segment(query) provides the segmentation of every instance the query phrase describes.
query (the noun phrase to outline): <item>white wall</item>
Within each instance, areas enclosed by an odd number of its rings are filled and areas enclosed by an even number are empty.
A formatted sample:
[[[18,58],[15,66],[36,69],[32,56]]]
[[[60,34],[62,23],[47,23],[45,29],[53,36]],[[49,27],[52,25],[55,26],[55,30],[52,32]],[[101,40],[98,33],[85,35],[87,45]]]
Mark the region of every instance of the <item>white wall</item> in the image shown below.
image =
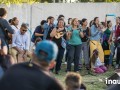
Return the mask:
[[[117,15],[115,16],[120,16],[120,3],[59,3],[53,4],[55,3],[49,4],[45,4],[45,3],[43,4],[36,4],[30,5],[26,4],[20,5],[12,5],[9,7],[3,6],[5,5],[0,5],[0,7],[6,7],[8,10],[8,19],[9,19],[15,16],[19,18],[20,22],[21,25],[22,22],[26,22],[30,24],[32,29],[34,30],[34,29],[38,24],[39,26],[40,21],[47,18],[49,16],[54,16],[57,20],[57,18],[59,14],[63,14],[65,16],[66,22],[69,17],[73,18],[76,17],[80,19],[85,18],[89,19],[87,20],[89,21],[93,19],[93,18],[97,16],[100,17],[100,20],[103,21],[105,17],[106,14],[113,13]],[[31,6],[32,8],[32,15],[31,12]]]

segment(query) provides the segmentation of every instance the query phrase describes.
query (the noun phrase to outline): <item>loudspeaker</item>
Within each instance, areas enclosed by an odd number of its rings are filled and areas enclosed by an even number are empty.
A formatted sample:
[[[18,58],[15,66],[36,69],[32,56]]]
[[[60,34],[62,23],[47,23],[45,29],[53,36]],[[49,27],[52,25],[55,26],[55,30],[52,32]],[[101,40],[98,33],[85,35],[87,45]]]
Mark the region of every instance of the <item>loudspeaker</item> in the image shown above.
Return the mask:
[[[105,82],[107,86],[111,85],[115,83],[118,83],[118,80],[120,80],[120,72],[117,72],[105,80]]]

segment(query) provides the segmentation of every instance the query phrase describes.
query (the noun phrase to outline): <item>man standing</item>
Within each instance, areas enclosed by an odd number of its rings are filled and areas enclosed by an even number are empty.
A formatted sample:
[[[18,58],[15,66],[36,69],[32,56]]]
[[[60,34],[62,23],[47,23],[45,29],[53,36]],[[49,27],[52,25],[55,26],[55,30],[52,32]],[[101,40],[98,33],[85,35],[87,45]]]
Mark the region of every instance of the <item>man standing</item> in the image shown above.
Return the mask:
[[[112,60],[115,53],[115,49],[117,48],[117,52],[116,56],[117,54],[116,58],[117,56],[116,60],[116,64],[115,68],[117,69],[120,68],[120,57],[119,59],[120,52],[119,54],[120,50],[118,47],[118,46],[120,42],[119,43],[120,31],[120,17],[117,17],[116,20],[116,24],[114,28],[113,29],[112,33],[111,33],[109,41],[108,40],[109,43],[114,42],[114,45],[116,46],[112,46],[113,49],[112,54],[113,52],[112,58]]]
[[[53,29],[54,27],[55,29],[54,21],[54,17],[50,16],[47,18],[47,23],[45,23],[43,27],[44,31],[43,40],[47,40],[45,39],[50,40],[51,40],[50,34]]]
[[[8,52],[8,47],[7,49],[8,45],[8,40],[9,42],[8,37],[7,33],[4,33],[7,31],[8,32],[11,34],[14,34],[14,29],[12,29],[12,28],[9,24],[6,19],[7,15],[7,12],[5,8],[0,8],[0,35],[1,41],[2,43],[1,48],[3,52],[3,55],[6,55]],[[5,30],[6,30],[6,31],[5,31]]]
[[[55,58],[56,60],[58,49],[55,43],[52,43],[54,42],[43,40],[45,41],[38,42],[36,46],[36,48],[32,55],[32,60],[29,62],[17,64],[12,67],[9,69],[8,70],[3,77],[0,82],[0,90],[9,90],[7,89],[16,90],[63,90],[63,88],[58,82],[55,78],[52,77],[49,71],[49,66],[53,65]]]
[[[12,38],[12,48],[11,53],[14,58],[16,63],[19,62],[24,62],[26,59],[27,54],[29,49],[29,45],[28,40],[29,42],[28,37],[28,36],[26,32],[27,32],[27,28],[28,29],[26,24],[22,24],[20,30],[15,33]]]

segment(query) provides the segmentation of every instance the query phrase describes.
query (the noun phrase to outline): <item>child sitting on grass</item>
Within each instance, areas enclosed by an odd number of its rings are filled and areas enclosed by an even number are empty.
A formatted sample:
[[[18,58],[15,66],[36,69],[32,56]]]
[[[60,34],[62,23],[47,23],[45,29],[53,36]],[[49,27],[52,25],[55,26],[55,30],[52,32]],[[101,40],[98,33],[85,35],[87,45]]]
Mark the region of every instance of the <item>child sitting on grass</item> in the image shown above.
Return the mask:
[[[86,88],[84,84],[82,84],[82,79],[79,73],[71,72],[67,74],[65,81],[66,86],[66,90],[86,90]]]
[[[107,68],[103,65],[105,64],[101,63],[99,56],[98,58],[98,53],[99,53],[97,49],[96,48],[93,52],[93,54],[90,61],[91,70],[96,73],[100,73],[99,74],[103,73],[107,71]]]

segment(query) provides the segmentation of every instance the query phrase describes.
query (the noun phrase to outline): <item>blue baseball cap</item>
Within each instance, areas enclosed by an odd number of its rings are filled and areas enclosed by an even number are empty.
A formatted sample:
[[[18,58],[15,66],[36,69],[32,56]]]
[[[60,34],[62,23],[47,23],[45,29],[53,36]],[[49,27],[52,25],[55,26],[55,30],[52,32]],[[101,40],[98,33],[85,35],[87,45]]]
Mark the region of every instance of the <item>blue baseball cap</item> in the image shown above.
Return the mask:
[[[42,41],[37,43],[37,44],[34,52],[37,57],[41,60],[44,60],[48,62],[48,64],[51,60],[55,60],[57,57],[58,52],[58,48],[56,44],[54,42],[46,40]]]

